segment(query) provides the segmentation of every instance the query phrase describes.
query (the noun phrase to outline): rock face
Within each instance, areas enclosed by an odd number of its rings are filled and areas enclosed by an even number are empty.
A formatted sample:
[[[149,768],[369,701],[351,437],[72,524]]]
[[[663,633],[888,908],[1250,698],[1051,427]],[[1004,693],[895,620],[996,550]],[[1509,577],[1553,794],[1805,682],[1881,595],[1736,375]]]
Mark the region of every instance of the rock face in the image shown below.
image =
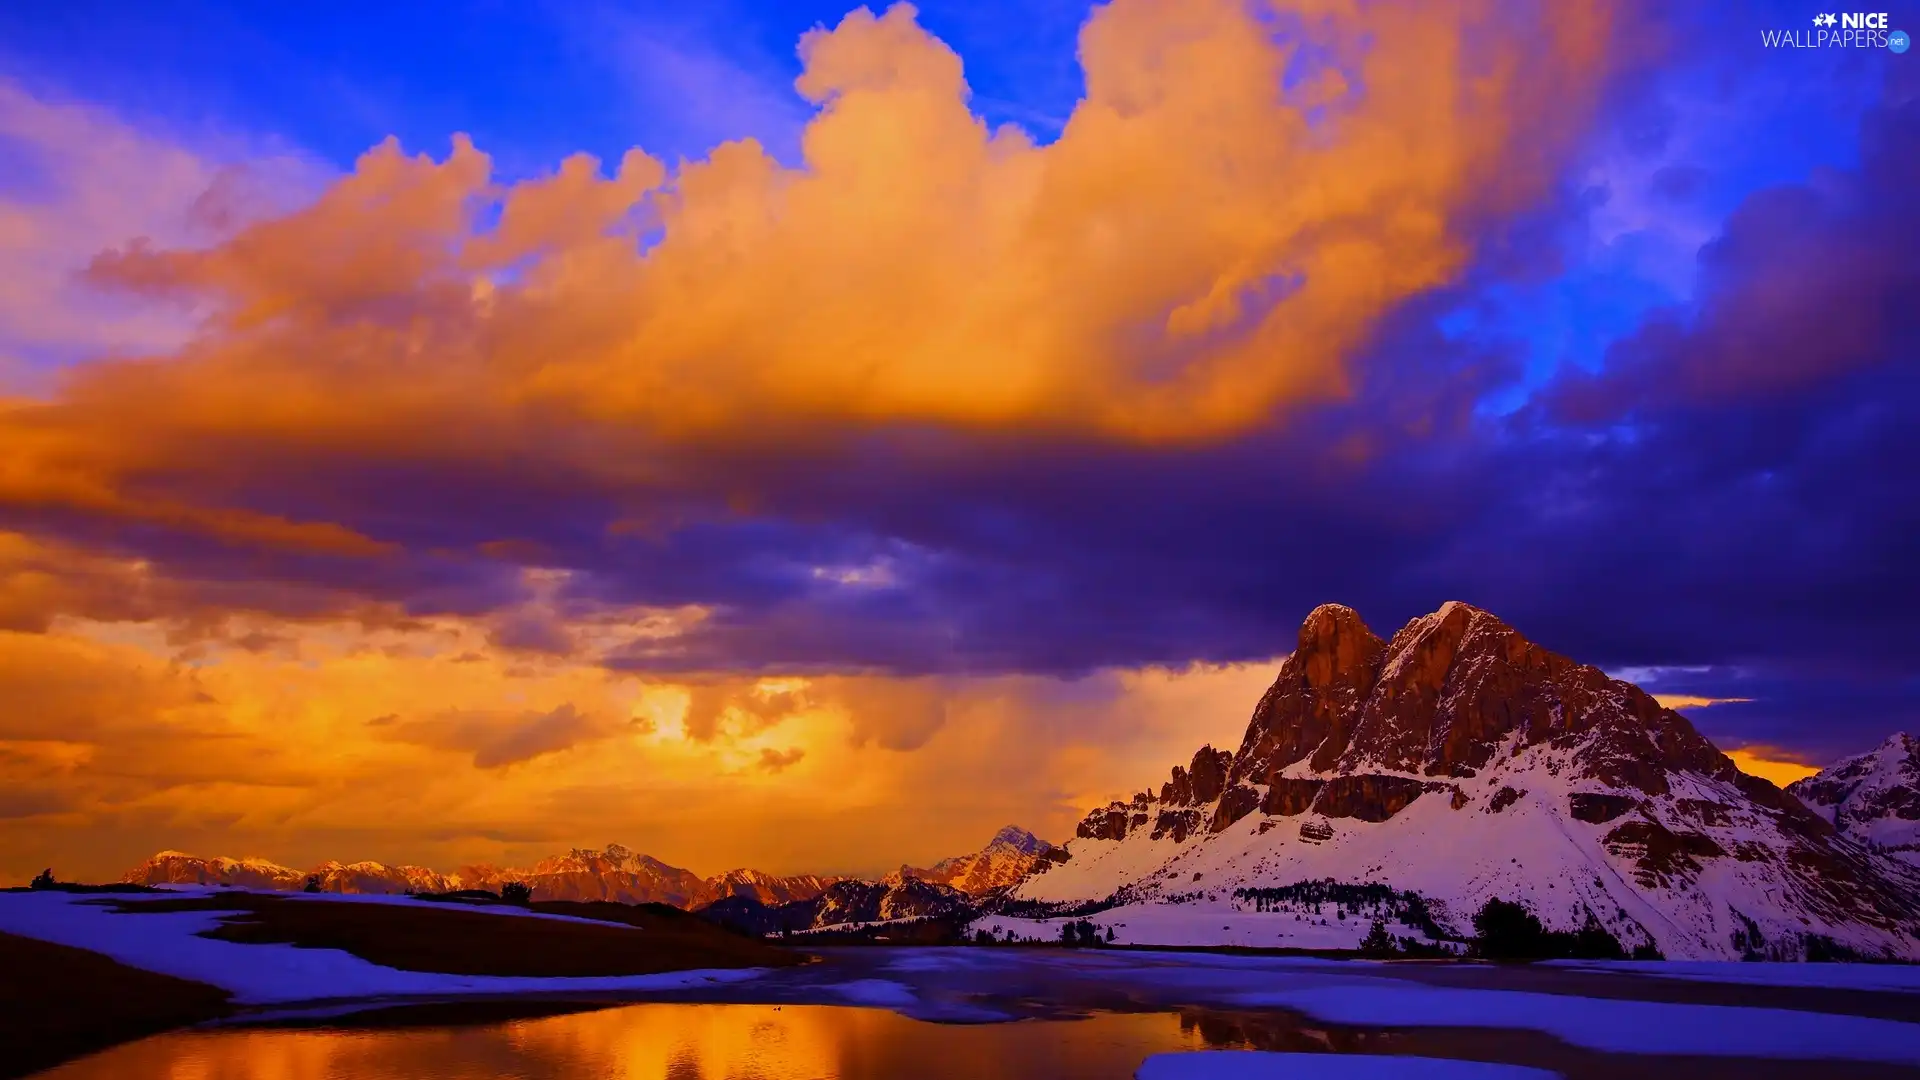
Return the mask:
[[[1894,734],[1874,750],[1842,761],[1813,776],[1791,784],[1787,790],[1831,823],[1841,835],[1860,840],[1881,851],[1920,867],[1920,739],[1905,733]]]
[[[497,891],[507,881],[527,882],[537,900],[606,900],[625,903],[659,902],[690,909],[732,896],[745,896],[765,904],[781,904],[817,897],[840,878],[811,875],[779,876],[741,868],[708,879],[615,844],[602,850],[578,849],[542,860],[526,870],[473,864],[449,874],[413,866],[393,866],[376,862],[341,863],[329,861],[310,871],[300,871],[261,859],[200,858],[178,852],[161,852],[123,877],[132,883],[225,885],[258,890],[299,890],[316,875],[324,892],[390,894],[478,889]]]
[[[969,895],[979,895],[1016,884],[1027,876],[1060,860],[1065,853],[1020,827],[1011,825],[1001,829],[980,851],[943,860],[927,868],[903,866],[886,880],[918,879],[925,882],[949,886]]]
[[[1765,781],[1743,774],[1686,720],[1637,688],[1541,647],[1486,611],[1455,601],[1381,639],[1349,608],[1329,604],[1313,610],[1233,754],[1205,747],[1158,789],[1093,811],[1078,825],[1067,863],[1023,882],[1014,897],[1041,902],[1227,902],[1236,889],[1267,889],[1325,878],[1416,892],[1429,901],[1443,930],[1467,931],[1472,911],[1493,896],[1527,903],[1554,929],[1577,929],[1593,917],[1627,946],[1654,944],[1671,957],[1798,956],[1835,947],[1871,955],[1920,957],[1920,881],[1911,868],[1849,839],[1853,833],[1894,836],[1920,820],[1913,740],[1846,764],[1853,771],[1808,791],[1827,801],[1825,818]]]

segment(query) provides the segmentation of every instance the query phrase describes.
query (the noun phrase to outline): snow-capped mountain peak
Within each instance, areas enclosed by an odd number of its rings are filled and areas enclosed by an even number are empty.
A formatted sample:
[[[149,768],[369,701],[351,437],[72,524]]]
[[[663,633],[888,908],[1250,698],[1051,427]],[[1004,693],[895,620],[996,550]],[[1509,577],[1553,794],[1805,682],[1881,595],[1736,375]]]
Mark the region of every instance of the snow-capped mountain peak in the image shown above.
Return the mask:
[[[885,878],[887,882],[896,883],[912,878],[935,884],[951,886],[966,894],[977,895],[1016,884],[1031,874],[1048,866],[1060,857],[1060,851],[1023,828],[1010,825],[1003,828],[979,851],[942,860],[930,867],[903,866]]]
[[[1841,834],[1861,841],[1920,867],[1920,739],[1906,733],[1897,733],[1869,752],[1842,760],[1815,775],[1791,784],[1787,790],[1834,825]]]
[[[1092,811],[1078,826],[1066,862],[1021,883],[1017,898],[1045,902],[1191,905],[1199,921],[1222,924],[1219,911],[1320,879],[1417,894],[1438,931],[1464,932],[1472,912],[1489,898],[1521,900],[1557,930],[1598,921],[1626,946],[1655,944],[1669,956],[1787,955],[1836,947],[1875,955],[1920,956],[1920,882],[1906,866],[1838,837],[1827,823],[1771,784],[1742,773],[1684,718],[1641,690],[1530,642],[1499,618],[1470,604],[1451,602],[1382,639],[1349,607],[1325,604],[1309,613],[1273,684],[1257,704],[1237,752],[1205,747],[1158,788]]]
[[[987,849],[1007,849],[1029,856],[1042,854],[1053,846],[1025,829],[1015,825],[1007,825],[998,831],[988,843]]]

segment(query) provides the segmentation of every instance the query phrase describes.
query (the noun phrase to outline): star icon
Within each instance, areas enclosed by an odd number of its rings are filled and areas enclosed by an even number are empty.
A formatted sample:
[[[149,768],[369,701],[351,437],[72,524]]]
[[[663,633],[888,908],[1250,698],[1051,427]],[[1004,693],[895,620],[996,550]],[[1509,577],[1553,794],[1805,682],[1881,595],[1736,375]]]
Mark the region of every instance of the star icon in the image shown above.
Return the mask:
[[[1823,16],[1825,25],[1830,28],[1836,24],[1837,20],[1835,15],[1828,13]]]

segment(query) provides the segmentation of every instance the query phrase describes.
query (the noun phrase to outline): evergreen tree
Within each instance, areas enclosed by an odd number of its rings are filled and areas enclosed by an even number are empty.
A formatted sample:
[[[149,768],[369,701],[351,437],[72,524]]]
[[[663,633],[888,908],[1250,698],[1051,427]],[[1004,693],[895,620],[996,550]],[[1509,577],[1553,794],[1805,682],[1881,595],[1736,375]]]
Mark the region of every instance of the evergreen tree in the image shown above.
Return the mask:
[[[307,893],[319,893],[323,891],[322,877],[316,873],[308,876],[302,890]]]
[[[1536,959],[1547,955],[1546,935],[1540,920],[1521,904],[1495,899],[1488,900],[1474,917],[1473,922],[1477,937],[1474,948],[1477,955],[1490,959]]]
[[[42,890],[54,888],[56,883],[52,870],[48,867],[30,881],[30,888],[37,890]]]
[[[1373,957],[1391,956],[1398,951],[1393,937],[1388,933],[1384,921],[1377,919],[1373,921],[1369,932],[1360,944],[1361,954]]]

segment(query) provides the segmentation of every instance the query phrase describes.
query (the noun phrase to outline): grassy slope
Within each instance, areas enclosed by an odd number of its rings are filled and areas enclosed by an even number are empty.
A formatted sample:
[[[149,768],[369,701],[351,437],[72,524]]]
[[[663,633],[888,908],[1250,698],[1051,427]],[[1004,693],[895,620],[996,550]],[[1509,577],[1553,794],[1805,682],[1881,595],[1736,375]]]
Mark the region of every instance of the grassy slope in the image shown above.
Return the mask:
[[[247,893],[225,893],[160,900],[107,901],[131,918],[143,912],[218,911],[233,913],[204,936],[246,944],[280,944],[341,950],[373,963],[402,970],[467,975],[547,977],[592,977],[649,974],[687,969],[780,966],[803,962],[804,956],[724,931],[678,911],[616,904],[540,903],[534,910],[627,925],[596,925],[437,905],[338,902]],[[315,987],[315,997],[325,996],[324,987]]]
[[[229,993],[211,986],[134,969],[86,950],[0,933],[0,1048],[0,1079],[24,1076],[110,1045],[223,1015],[229,1011]]]

